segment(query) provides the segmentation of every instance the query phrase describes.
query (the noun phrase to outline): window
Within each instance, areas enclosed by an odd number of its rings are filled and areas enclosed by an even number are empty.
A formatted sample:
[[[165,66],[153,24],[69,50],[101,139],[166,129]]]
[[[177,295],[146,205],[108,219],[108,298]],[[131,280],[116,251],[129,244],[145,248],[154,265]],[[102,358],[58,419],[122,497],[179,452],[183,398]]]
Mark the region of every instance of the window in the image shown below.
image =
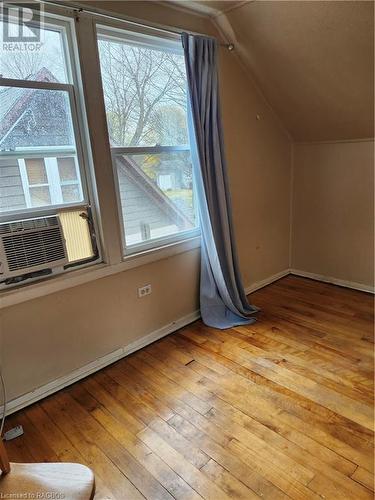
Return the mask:
[[[27,51],[5,50],[5,43],[0,50],[0,192],[0,215],[41,212],[52,207],[62,207],[88,203],[83,172],[83,163],[75,102],[76,93],[69,54],[67,30],[63,23],[53,24],[46,23],[41,27],[36,27],[40,35],[42,43],[40,49]],[[2,21],[0,25],[2,31],[6,21]]]
[[[60,157],[19,159],[18,162],[25,202],[27,208],[40,207],[51,205],[59,205],[76,203],[82,201],[83,197],[80,179],[75,157]]]
[[[70,20],[45,16],[41,20],[36,16],[32,20],[33,28],[40,38],[40,44],[0,44],[0,222],[21,221],[49,215],[57,215],[60,221],[68,255],[68,267],[75,263],[83,263],[97,258],[92,212],[88,196],[88,179],[86,174],[84,149],[81,139],[79,123],[83,123],[79,105],[78,78],[74,63]],[[18,8],[8,10],[0,20],[0,34],[18,29],[10,11]],[[6,282],[0,278],[1,287]]]
[[[117,176],[118,194],[126,252],[131,253],[147,248],[151,248],[196,235],[198,230],[187,124],[187,103],[185,65],[180,42],[102,27],[97,27],[98,43],[107,119],[114,168]]]

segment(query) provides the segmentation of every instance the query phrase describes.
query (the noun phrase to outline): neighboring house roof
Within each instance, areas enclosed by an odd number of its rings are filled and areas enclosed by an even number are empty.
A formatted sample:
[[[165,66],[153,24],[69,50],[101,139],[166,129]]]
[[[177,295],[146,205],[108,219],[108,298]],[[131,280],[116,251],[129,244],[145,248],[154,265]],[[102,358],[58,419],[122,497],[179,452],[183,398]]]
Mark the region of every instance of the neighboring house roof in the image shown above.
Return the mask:
[[[3,148],[9,149],[8,144],[12,144],[12,132],[15,133],[17,129],[17,124],[21,123],[22,119],[37,101],[40,89],[29,89],[14,87],[0,91],[0,150]],[[126,176],[151,198],[158,208],[170,219],[172,223],[183,229],[188,229],[193,227],[192,222],[183,211],[176,206],[164,193],[142,170],[135,162],[128,157],[116,157],[117,165]],[[39,72],[29,79],[32,80],[51,82],[57,82],[52,73],[43,67]],[[50,133],[51,128],[48,123],[40,124],[37,128],[40,134],[41,129],[44,129],[44,133]],[[38,117],[43,119],[43,113]],[[27,140],[32,139],[31,134]],[[59,111],[58,106],[55,111]],[[57,117],[52,117],[55,121]],[[15,143],[17,144],[18,137]]]
[[[1,91],[0,92],[0,148],[6,137],[22,116],[26,112],[31,101],[35,94],[40,89],[27,89],[19,87],[8,87]],[[53,75],[47,68],[43,67],[40,71],[30,77],[28,80],[42,82],[57,82],[56,78]]]
[[[164,193],[143,171],[134,161],[127,157],[122,156],[116,158],[117,166],[121,168],[124,174],[130,177],[133,182],[148,195],[152,197],[159,208],[161,208],[166,215],[170,216],[175,224],[181,228],[187,229],[192,228],[192,222]]]

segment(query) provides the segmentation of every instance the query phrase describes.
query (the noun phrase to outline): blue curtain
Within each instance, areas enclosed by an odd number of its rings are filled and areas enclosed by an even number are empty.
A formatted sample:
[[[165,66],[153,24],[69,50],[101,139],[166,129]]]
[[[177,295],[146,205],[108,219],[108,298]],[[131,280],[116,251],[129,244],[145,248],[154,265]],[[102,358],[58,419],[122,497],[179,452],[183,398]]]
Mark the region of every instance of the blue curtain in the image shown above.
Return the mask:
[[[224,151],[219,99],[217,60],[217,41],[211,38],[182,33],[182,40],[185,58],[189,97],[189,127],[195,182],[195,188],[198,201],[202,236],[201,254],[200,305],[203,322],[209,326],[222,329],[254,322],[255,318],[250,316],[259,310],[248,303],[241,280],[238,264],[231,212],[231,206]]]

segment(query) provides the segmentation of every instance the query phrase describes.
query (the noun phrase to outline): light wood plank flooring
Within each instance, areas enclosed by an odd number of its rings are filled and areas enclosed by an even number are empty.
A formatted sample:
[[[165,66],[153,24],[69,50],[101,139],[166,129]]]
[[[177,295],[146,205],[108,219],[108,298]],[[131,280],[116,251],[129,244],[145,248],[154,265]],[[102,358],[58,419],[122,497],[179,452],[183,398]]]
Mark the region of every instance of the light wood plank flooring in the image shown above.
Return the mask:
[[[371,295],[305,279],[289,276],[253,294],[250,301],[262,308],[257,324],[223,331],[208,328],[198,321],[9,418],[7,428],[19,423],[24,427],[26,435],[6,444],[12,461],[77,461],[88,465],[95,470],[97,486],[96,499],[242,499],[261,497],[267,499],[373,499],[373,299]]]

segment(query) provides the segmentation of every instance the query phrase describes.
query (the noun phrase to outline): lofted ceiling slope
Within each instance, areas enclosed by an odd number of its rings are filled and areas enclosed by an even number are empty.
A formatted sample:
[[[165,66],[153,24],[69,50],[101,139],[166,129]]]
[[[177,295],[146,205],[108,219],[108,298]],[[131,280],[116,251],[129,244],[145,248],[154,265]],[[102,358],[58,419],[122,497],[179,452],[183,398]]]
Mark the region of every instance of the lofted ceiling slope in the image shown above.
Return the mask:
[[[258,83],[263,93],[295,141],[303,142],[315,141],[345,140],[374,137],[374,3],[370,1],[257,1],[177,1],[179,5],[210,17],[227,39],[235,43],[237,53]]]

